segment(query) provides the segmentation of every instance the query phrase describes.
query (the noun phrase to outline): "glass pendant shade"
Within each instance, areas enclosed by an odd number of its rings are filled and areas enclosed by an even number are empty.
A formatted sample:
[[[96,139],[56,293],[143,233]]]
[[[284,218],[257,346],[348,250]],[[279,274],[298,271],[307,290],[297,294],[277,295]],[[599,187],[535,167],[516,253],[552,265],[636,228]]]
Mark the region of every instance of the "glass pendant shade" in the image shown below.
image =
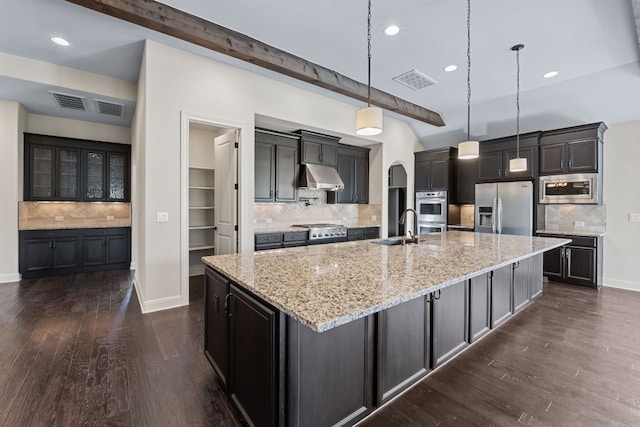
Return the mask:
[[[364,136],[371,136],[380,134],[382,132],[383,124],[383,113],[381,108],[370,106],[359,109],[356,113],[356,134]]]
[[[479,156],[479,141],[466,141],[458,143],[458,159],[473,159]]]
[[[515,172],[526,171],[527,169],[527,159],[525,158],[514,158],[509,161],[509,171],[511,172]]]

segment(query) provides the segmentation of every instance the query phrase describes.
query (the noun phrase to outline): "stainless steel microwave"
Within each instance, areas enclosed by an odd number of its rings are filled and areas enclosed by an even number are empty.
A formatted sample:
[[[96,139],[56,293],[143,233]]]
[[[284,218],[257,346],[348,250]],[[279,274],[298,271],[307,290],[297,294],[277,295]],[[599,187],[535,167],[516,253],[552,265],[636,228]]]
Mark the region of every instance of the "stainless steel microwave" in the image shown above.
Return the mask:
[[[590,173],[588,174],[572,174],[545,176],[540,176],[539,203],[546,204],[599,204],[598,173]]]

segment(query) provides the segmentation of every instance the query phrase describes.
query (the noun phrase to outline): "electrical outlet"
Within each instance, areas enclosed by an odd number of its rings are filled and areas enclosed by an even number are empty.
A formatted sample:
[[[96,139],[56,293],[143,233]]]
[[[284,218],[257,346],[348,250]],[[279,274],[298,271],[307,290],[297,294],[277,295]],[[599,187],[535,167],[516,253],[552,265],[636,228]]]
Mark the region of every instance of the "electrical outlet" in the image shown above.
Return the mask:
[[[106,220],[111,221],[115,220],[114,219],[114,216],[112,215],[107,215],[106,218]]]
[[[169,217],[168,212],[157,212],[157,221],[158,223],[165,222],[169,222]]]
[[[272,219],[270,218],[266,218],[265,222],[268,224],[272,223]]]
[[[377,216],[376,215],[372,215],[371,218],[372,221],[376,221],[377,220]]]
[[[629,221],[634,222],[640,222],[640,213],[629,213]]]
[[[60,216],[62,215],[58,216],[55,216],[55,220],[56,222],[60,222],[64,221],[64,216]]]
[[[579,227],[583,227],[585,226],[585,222],[583,221],[575,221],[574,224],[574,226]]]

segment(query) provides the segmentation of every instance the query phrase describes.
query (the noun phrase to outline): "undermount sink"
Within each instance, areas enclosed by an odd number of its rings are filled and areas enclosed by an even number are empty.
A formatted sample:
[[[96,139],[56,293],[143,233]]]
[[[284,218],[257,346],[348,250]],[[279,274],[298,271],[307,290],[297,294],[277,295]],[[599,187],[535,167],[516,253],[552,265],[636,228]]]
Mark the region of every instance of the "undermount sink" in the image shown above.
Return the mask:
[[[373,243],[390,246],[396,245],[413,244],[417,243],[417,239],[408,237],[398,237],[400,238],[396,238],[378,239],[373,241]]]

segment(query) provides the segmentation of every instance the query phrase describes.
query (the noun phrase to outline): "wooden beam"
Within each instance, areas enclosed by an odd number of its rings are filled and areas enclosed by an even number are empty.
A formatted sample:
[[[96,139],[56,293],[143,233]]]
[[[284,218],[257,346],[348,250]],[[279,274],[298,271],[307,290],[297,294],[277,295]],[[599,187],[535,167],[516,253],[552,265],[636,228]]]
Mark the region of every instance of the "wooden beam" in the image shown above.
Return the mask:
[[[288,76],[367,103],[367,85],[352,79],[337,72],[313,63],[247,36],[185,12],[152,0],[65,0],[67,1],[180,39],[230,56]],[[371,103],[381,108],[436,126],[444,126],[444,122],[438,113],[407,101],[372,87],[371,92]]]

